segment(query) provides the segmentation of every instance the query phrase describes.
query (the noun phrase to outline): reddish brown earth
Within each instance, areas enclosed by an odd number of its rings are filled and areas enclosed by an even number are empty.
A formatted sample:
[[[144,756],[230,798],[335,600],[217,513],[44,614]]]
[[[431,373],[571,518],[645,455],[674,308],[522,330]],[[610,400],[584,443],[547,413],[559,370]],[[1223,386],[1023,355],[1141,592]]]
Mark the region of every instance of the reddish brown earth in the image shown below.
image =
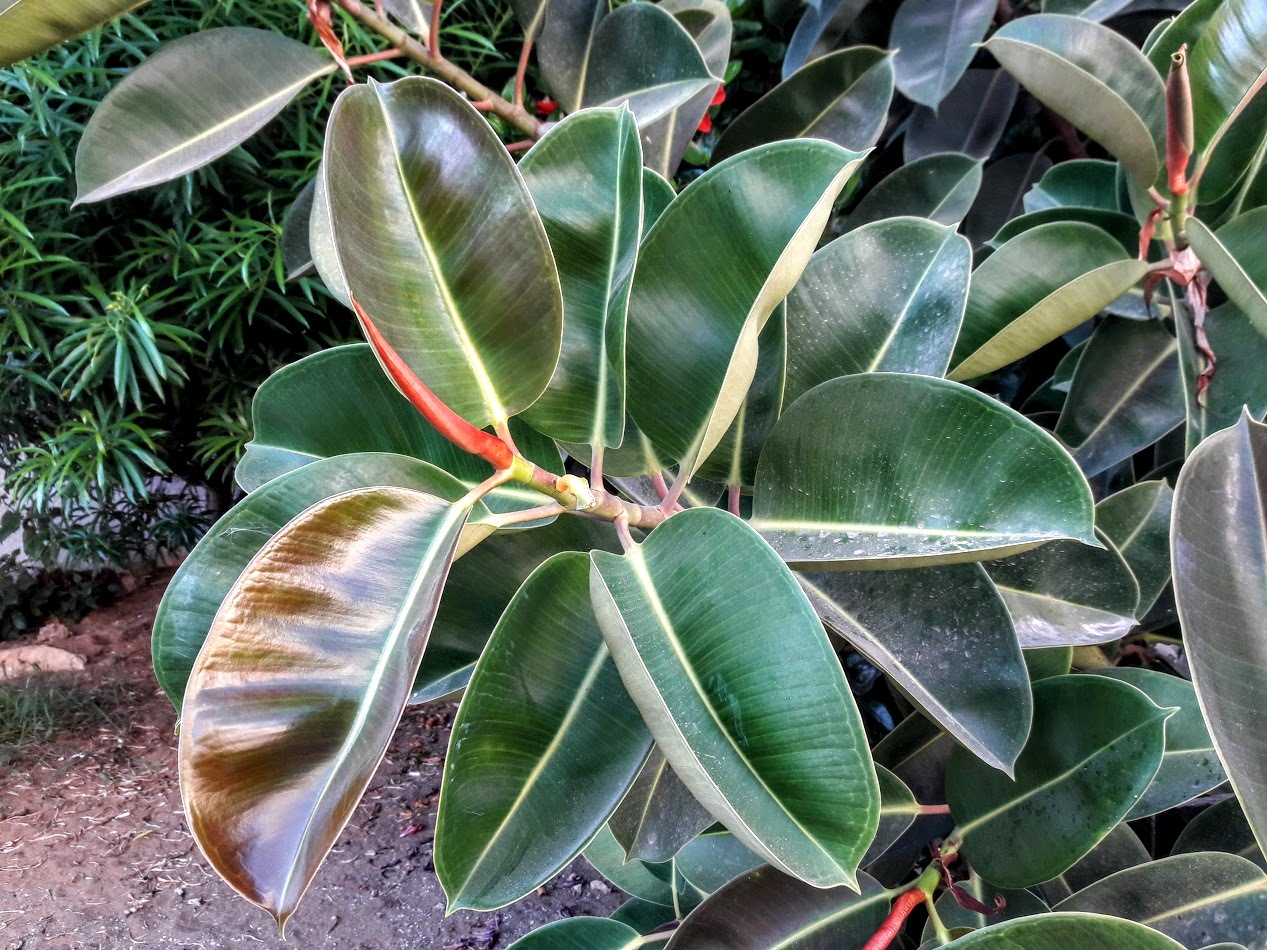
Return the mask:
[[[456,704],[443,703],[409,709],[368,791],[281,940],[271,919],[236,895],[211,872],[185,827],[176,778],[175,711],[154,681],[149,660],[149,630],[169,572],[153,578],[117,603],[69,626],[69,634],[43,639],[87,658],[86,670],[57,680],[67,688],[92,688],[102,711],[93,722],[36,749],[0,750],[0,950],[59,948],[369,948],[465,950],[506,947],[522,934],[560,917],[609,914],[622,899],[581,859],[534,895],[494,914],[459,913],[445,919],[443,894],[431,864],[432,836],[444,755]]]

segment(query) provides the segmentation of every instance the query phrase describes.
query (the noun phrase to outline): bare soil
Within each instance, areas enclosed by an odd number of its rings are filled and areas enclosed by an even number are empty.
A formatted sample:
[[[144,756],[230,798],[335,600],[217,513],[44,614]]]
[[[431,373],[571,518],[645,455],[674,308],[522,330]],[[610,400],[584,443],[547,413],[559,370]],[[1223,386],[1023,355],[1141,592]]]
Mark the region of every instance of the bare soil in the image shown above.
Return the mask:
[[[270,917],[235,894],[212,873],[186,829],[176,779],[175,711],[157,685],[150,670],[149,639],[154,614],[170,573],[165,571],[113,605],[43,639],[88,658],[83,673],[59,674],[58,684],[68,690],[91,690],[101,714],[37,749],[0,749],[0,950],[42,950],[54,948],[370,948],[464,950],[507,947],[520,935],[561,917],[609,914],[623,900],[581,859],[536,894],[496,913],[444,915],[444,898],[431,861],[433,828],[445,752],[456,703],[409,708],[371,786],[281,940]]]

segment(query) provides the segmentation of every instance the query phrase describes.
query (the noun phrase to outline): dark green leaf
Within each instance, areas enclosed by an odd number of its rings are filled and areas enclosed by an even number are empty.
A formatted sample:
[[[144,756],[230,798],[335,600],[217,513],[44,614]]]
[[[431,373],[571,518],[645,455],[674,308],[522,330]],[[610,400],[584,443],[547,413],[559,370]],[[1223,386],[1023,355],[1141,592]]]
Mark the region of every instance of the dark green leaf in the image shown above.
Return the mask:
[[[1267,208],[1258,208],[1240,216],[1213,232],[1197,219],[1188,220],[1187,232],[1193,249],[1230,300],[1238,306],[1262,334],[1267,336]]]
[[[556,921],[529,933],[510,946],[510,950],[630,950],[641,945],[638,932],[623,922],[609,919],[581,917],[567,920]]]
[[[1239,803],[1233,795],[1226,799],[1205,809],[1184,827],[1171,850],[1174,855],[1205,851],[1227,852],[1245,858],[1257,865],[1260,869],[1267,870],[1267,862]]]
[[[1138,837],[1125,821],[1112,829],[1089,853],[1060,875],[1032,889],[1050,905],[1054,905],[1098,881],[1126,868],[1145,864],[1153,859]]]
[[[981,163],[958,153],[942,153],[923,157],[900,167],[884,179],[864,197],[847,219],[847,229],[852,230],[873,221],[905,215],[928,218],[940,224],[956,227],[968,213],[978,193],[982,180]]]
[[[608,827],[628,858],[653,863],[669,861],[692,839],[714,823],[712,816],[695,799],[674,773],[667,760],[657,749],[653,749],[649,758],[608,822]]]
[[[976,874],[957,886],[988,907],[995,907],[995,898],[1002,898],[1005,903],[996,913],[988,915],[962,907],[948,889],[936,901],[936,908],[943,924],[949,930],[959,927],[969,927],[975,930],[1017,918],[1046,913],[1049,907],[1038,897],[1026,890],[997,888],[987,883]],[[936,936],[930,920],[925,926],[920,939],[929,940]]]
[[[688,882],[705,895],[713,893],[735,878],[765,863],[762,859],[744,846],[735,836],[725,831],[716,831],[702,834],[689,843],[678,855],[675,860],[676,868]]]
[[[673,906],[672,863],[649,863],[634,859],[626,861],[625,853],[605,824],[583,852],[585,859],[611,883],[629,895],[662,906]]]
[[[919,105],[912,114],[904,142],[904,157],[908,163],[932,154],[946,152],[960,152],[980,162],[990,157],[1004,132],[1019,90],[1017,82],[1004,70],[969,69],[936,109]]]
[[[1206,315],[1205,329],[1210,347],[1216,355],[1218,367],[1199,403],[1196,398],[1196,378],[1202,364],[1195,350],[1192,324],[1184,310],[1177,322],[1180,344],[1180,354],[1187,405],[1187,448],[1190,453],[1205,438],[1236,423],[1245,407],[1255,419],[1261,420],[1267,412],[1267,374],[1261,371],[1267,363],[1267,338],[1234,303],[1228,302],[1213,309]]]
[[[1096,506],[1096,523],[1129,565],[1140,589],[1140,598],[1136,613],[1139,618],[1145,616],[1169,582],[1171,574],[1169,544],[1173,492],[1164,479],[1139,483],[1105,498]]]
[[[1181,950],[1181,945],[1161,934],[1137,923],[1091,914],[1045,914],[996,924],[957,939],[947,946],[956,950],[1067,950],[1074,948],[1094,948],[1098,950]]]
[[[894,17],[888,46],[895,50],[894,65],[897,86],[911,101],[935,109],[961,78],[976,53],[975,46],[985,37],[998,5],[990,0],[958,0],[950,4],[943,0],[903,0]]]
[[[1025,195],[1024,206],[1028,213],[1059,207],[1096,209],[1103,211],[1120,211],[1118,196],[1117,164],[1099,159],[1078,159],[1057,164],[1049,169],[1038,183]]]

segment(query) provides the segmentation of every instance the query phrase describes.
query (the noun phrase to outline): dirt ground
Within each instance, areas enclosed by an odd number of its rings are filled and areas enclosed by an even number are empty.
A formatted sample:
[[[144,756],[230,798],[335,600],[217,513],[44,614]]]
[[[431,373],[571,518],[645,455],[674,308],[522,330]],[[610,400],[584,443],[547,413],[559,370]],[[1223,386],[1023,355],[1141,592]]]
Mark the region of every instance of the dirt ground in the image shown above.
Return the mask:
[[[94,724],[18,757],[0,757],[0,950],[44,950],[48,948],[392,948],[396,950],[481,950],[506,947],[522,934],[561,917],[609,914],[622,901],[582,859],[533,896],[491,915],[461,912],[445,919],[443,894],[431,863],[433,826],[446,744],[456,705],[448,702],[409,709],[372,784],[290,925],[284,943],[268,915],[239,898],[210,871],[185,827],[176,778],[175,712],[153,679],[149,659],[150,624],[170,572],[154,577],[111,607],[89,616],[51,643],[87,657],[87,669],[62,682],[69,688],[110,684]]]

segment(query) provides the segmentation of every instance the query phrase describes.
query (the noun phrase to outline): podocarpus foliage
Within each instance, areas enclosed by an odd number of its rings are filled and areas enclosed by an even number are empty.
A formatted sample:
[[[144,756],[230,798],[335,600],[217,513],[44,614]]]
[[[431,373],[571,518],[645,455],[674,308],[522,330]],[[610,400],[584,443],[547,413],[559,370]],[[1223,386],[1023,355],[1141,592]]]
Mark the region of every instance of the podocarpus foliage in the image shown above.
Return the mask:
[[[713,0],[516,6],[526,47],[507,99],[448,61],[433,37],[443,9],[312,0],[311,20],[323,37],[346,14],[433,75],[348,85],[330,114],[321,169],[294,211],[296,246],[359,321],[367,343],[325,350],[278,371],[254,395],[254,438],[235,474],[248,497],[221,520],[176,575],[155,624],[154,666],[181,714],[180,780],[191,827],[210,864],[240,893],[286,923],[353,810],[406,704],[462,692],[435,825],[434,864],[452,908],[495,909],[532,892],[580,853],[633,899],[608,920],[563,920],[522,939],[522,947],[882,948],[897,939],[968,948],[1262,946],[1267,927],[1267,750],[1258,711],[1267,692],[1267,443],[1265,218],[1267,7],[1255,0],[1200,0],[1174,15],[1122,16],[1126,2],[1050,2],[1018,16],[1007,3],[904,0],[889,14],[829,0],[804,11],[789,38],[783,81],[695,147],[713,164],[679,192],[668,180],[717,99],[734,38],[730,10]],[[80,201],[147,186],[216,158],[256,130],[305,84],[348,64],[271,32],[208,30],[158,52],[102,102],[78,150]],[[1211,802],[1163,858],[1132,829],[1197,801]],[[525,70],[533,52],[562,120],[544,123],[525,108]],[[5,12],[32,39],[17,56],[57,39],[38,32],[51,5],[19,0]],[[1012,141],[1046,128],[1061,142],[982,164]],[[843,668],[870,670],[864,723]],[[527,137],[506,146],[485,116]]]

